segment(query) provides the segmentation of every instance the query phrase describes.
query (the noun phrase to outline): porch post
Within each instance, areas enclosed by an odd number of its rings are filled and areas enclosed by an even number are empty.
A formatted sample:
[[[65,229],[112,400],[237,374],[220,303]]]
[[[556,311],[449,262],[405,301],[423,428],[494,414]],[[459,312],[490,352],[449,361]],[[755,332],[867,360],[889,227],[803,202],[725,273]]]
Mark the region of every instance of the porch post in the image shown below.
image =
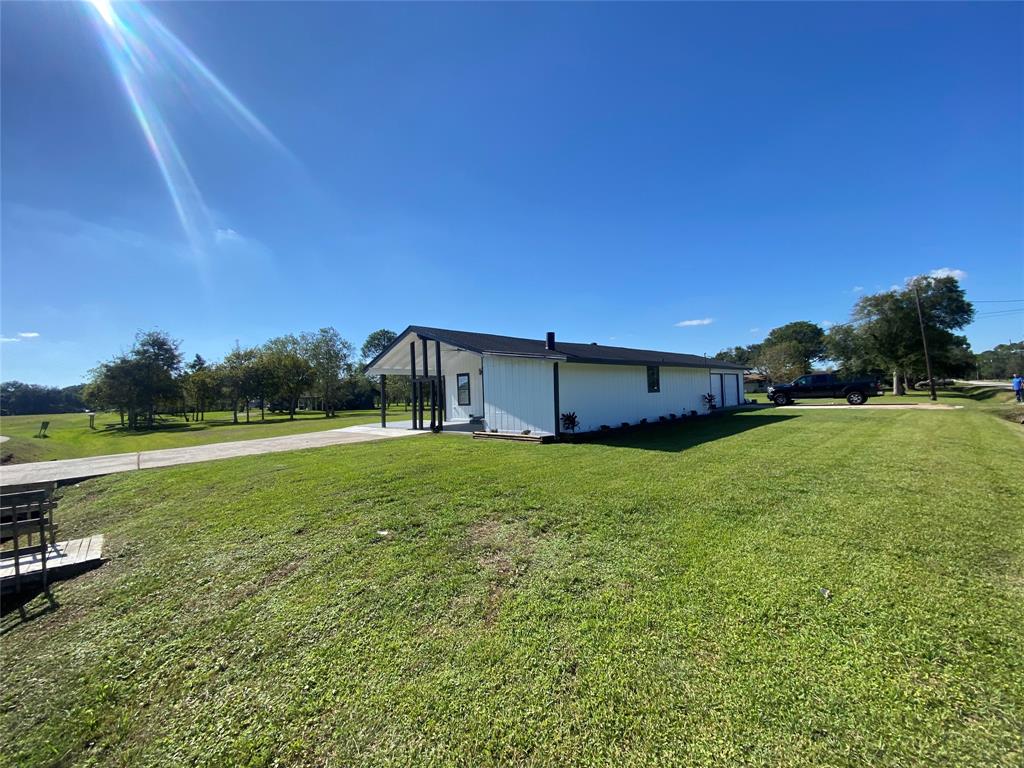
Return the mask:
[[[423,376],[425,381],[429,376],[429,368],[428,345],[427,339],[423,338],[421,340],[423,360]],[[420,410],[420,427],[422,430],[424,424],[426,407],[426,401],[424,395],[423,389],[421,389]]]
[[[554,414],[555,421],[554,426],[554,434],[557,439],[560,435],[560,404],[559,399],[560,395],[559,390],[559,367],[557,361],[553,365],[553,392]]]
[[[412,413],[413,429],[418,428],[417,419],[417,406],[418,402],[417,397],[416,364],[415,341],[410,342],[410,386],[412,406]]]
[[[380,394],[381,416],[381,427],[386,428],[387,399],[386,386],[386,375],[382,374],[380,376]]]
[[[437,383],[435,379],[430,379],[429,385],[430,387],[430,406],[431,418],[430,427],[433,432],[437,427]]]
[[[445,402],[443,392],[443,377],[441,365],[441,353],[440,342],[435,339],[435,371],[437,379],[436,394],[438,405],[438,420],[437,425],[439,430],[443,431],[445,416]]]

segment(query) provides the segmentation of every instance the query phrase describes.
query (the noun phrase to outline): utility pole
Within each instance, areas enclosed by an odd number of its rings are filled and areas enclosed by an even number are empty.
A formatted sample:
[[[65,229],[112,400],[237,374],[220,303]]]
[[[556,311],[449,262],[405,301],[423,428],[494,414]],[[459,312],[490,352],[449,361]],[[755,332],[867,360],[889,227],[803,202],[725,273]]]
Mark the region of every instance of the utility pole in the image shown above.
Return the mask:
[[[924,322],[917,283],[915,279],[913,286],[915,300],[920,327],[924,355],[927,375],[929,380],[930,394],[930,398],[933,402],[937,400],[934,378],[933,378],[930,365],[930,359],[927,345]]]

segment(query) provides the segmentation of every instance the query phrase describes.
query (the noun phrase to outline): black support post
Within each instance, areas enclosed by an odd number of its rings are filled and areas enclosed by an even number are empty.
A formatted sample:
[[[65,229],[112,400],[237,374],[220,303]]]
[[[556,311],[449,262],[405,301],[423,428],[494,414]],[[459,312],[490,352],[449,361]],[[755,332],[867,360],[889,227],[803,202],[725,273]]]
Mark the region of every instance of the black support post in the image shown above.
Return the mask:
[[[387,402],[386,379],[386,375],[382,374],[380,376],[380,395],[381,417],[381,427],[383,428],[387,426],[386,420],[387,414]]]
[[[429,378],[429,373],[428,342],[426,338],[421,339],[423,362],[423,369],[422,374],[424,378],[424,382]],[[421,387],[420,412],[420,426],[422,430],[425,421],[426,403],[425,393]]]
[[[432,431],[436,430],[437,422],[436,418],[437,414],[437,394],[436,379],[428,379],[430,391],[430,428]]]
[[[443,376],[441,364],[441,351],[440,342],[435,339],[435,373],[437,378],[436,393],[438,416],[437,426],[442,432],[445,418],[445,402],[443,392]]]
[[[553,391],[554,413],[555,422],[554,431],[556,438],[560,436],[560,404],[559,381],[559,371],[558,362],[553,363]]]
[[[416,359],[415,340],[410,345],[410,387],[411,395],[413,430],[418,428],[417,410],[418,402],[417,396],[416,365]]]

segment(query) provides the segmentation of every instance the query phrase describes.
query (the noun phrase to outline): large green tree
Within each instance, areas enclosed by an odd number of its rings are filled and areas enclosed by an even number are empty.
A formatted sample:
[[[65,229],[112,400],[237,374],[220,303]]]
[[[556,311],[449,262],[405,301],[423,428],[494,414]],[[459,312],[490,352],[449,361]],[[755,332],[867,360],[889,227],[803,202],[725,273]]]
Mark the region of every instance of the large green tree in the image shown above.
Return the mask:
[[[824,330],[818,325],[809,321],[794,321],[773,329],[762,343],[764,347],[778,347],[786,350],[794,363],[798,363],[802,369],[801,374],[810,371],[813,363],[822,360],[826,357],[826,336]]]
[[[388,329],[379,329],[369,334],[361,347],[360,354],[361,359],[366,362],[371,360],[387,348],[397,337],[397,333]]]
[[[323,409],[326,417],[333,417],[336,413],[342,377],[349,374],[350,362],[354,349],[352,344],[343,338],[334,327],[325,327],[314,333],[303,334],[301,338],[303,353],[314,373],[315,386],[323,402]]]
[[[144,425],[152,428],[158,407],[165,404],[177,411],[180,405],[180,396],[178,376],[181,370],[182,360],[179,341],[173,339],[163,331],[154,330],[137,333],[134,345],[128,353],[120,355],[94,369],[86,395],[91,403],[118,410],[130,429],[139,429]]]
[[[761,348],[761,344],[752,344],[746,347],[740,346],[736,346],[719,351],[715,356],[716,359],[735,363],[750,368],[754,368],[754,362]]]
[[[905,383],[912,377],[923,377],[925,370],[921,326],[923,321],[924,331],[933,365],[933,376],[955,375],[969,365],[969,348],[964,337],[952,333],[971,322],[975,313],[972,304],[966,300],[963,290],[956,278],[920,276],[910,279],[903,288],[861,297],[853,309],[853,325],[856,343],[845,346],[851,358],[839,358],[844,368],[856,359],[859,366],[867,365],[892,373],[894,393],[905,393]],[[919,321],[915,292],[920,297],[921,317]]]
[[[313,386],[315,379],[313,368],[304,355],[303,343],[296,336],[289,334],[272,339],[265,343],[262,350],[275,378],[277,396],[287,404],[290,418],[294,419],[298,400]]]
[[[807,372],[808,368],[804,360],[804,351],[798,343],[791,341],[783,341],[772,344],[764,344],[760,346],[752,361],[753,367],[757,372],[764,376],[769,383],[788,382]]]
[[[235,347],[224,359],[220,367],[220,381],[224,394],[231,403],[234,423],[238,423],[238,413],[240,404],[244,405],[246,414],[246,423],[250,421],[249,404],[251,398],[257,396],[255,382],[254,369],[258,355],[258,350],[251,348],[242,348],[236,343]]]

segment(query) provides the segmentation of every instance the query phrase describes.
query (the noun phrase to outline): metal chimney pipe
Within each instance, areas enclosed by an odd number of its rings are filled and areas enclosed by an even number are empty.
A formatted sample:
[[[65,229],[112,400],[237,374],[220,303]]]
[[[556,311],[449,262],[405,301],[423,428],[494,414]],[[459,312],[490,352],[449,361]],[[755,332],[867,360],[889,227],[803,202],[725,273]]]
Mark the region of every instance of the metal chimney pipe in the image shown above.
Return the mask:
[[[546,333],[546,349],[552,352],[555,348],[555,332],[550,331]]]

